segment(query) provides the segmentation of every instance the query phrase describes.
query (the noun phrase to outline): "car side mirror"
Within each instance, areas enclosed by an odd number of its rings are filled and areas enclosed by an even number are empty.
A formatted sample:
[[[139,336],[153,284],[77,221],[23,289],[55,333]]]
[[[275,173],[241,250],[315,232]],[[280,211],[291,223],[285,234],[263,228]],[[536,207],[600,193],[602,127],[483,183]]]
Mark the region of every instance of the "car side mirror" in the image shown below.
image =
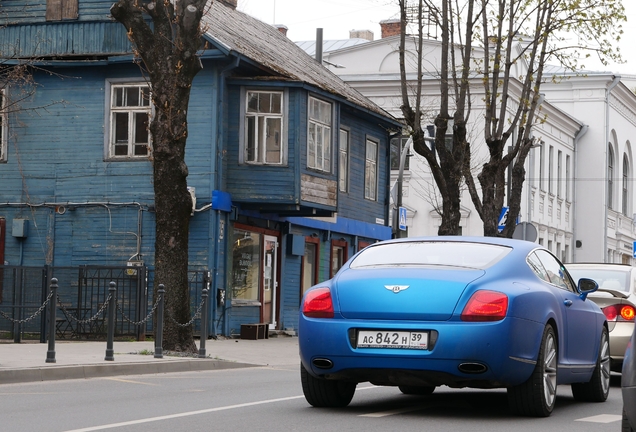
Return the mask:
[[[594,280],[585,278],[580,278],[578,284],[578,291],[579,289],[581,299],[584,300],[586,299],[588,294],[592,293],[598,290],[598,284]]]

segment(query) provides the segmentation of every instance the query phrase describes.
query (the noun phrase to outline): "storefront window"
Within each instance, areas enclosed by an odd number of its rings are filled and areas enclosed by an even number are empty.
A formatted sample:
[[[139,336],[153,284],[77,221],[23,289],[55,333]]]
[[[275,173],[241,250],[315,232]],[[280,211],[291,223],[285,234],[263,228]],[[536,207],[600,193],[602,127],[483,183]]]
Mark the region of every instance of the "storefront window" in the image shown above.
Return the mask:
[[[231,282],[232,296],[234,300],[259,301],[260,256],[261,246],[260,242],[261,236],[259,234],[239,229],[235,229],[233,235],[232,259],[231,263],[232,267],[231,272],[232,278]]]

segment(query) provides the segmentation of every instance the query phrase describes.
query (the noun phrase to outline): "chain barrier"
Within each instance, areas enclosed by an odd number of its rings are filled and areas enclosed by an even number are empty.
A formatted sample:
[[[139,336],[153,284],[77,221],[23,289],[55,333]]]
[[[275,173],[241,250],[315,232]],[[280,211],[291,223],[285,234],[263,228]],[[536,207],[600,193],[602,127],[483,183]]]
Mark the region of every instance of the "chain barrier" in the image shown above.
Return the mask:
[[[202,299],[194,315],[190,321],[184,324],[177,322],[172,315],[172,311],[168,310],[168,316],[172,322],[178,326],[183,327],[187,327],[192,325],[196,319],[200,318],[200,314],[203,306],[204,300]]]
[[[97,312],[96,314],[89,318],[85,319],[80,319],[76,317],[69,311],[65,307],[61,302],[58,294],[57,301],[58,305],[61,309],[68,320],[76,322],[80,324],[88,324],[92,322],[97,320],[100,316],[106,309],[108,306],[109,301],[111,298],[110,294],[105,300],[101,308]]]
[[[119,303],[120,302],[116,302],[116,305],[117,309],[121,314],[124,320],[133,325],[138,326],[147,323],[149,319],[150,319],[157,308],[161,299],[161,295],[158,295],[157,300],[153,307],[146,317],[140,321],[135,322],[130,319],[130,318],[126,316]]]
[[[34,314],[29,317],[25,319],[20,320],[14,319],[4,313],[4,312],[0,311],[0,316],[4,317],[6,319],[14,323],[20,324],[24,324],[32,320],[42,313],[42,312],[46,307],[48,303],[49,303],[52,296],[52,290],[45,301]]]

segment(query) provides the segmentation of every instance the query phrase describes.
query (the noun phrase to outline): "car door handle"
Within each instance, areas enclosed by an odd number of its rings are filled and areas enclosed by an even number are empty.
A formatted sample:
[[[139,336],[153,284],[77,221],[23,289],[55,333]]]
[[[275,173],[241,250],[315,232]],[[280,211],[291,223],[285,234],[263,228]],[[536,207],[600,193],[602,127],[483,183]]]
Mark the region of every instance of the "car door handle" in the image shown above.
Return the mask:
[[[564,304],[566,307],[569,307],[574,303],[570,300],[566,300],[565,299]]]

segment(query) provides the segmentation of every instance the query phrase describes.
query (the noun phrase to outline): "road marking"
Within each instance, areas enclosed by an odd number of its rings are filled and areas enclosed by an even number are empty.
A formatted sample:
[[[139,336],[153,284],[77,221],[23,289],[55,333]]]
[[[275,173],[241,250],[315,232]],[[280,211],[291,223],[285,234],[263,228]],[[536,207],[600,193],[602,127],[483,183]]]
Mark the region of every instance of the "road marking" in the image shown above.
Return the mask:
[[[107,429],[124,427],[132,425],[148,423],[159,421],[208,413],[228,410],[279,402],[304,398],[304,396],[292,396],[290,397],[280,398],[233,405],[180,413],[143,419],[134,420],[126,422],[114,423],[78,429],[68,430],[63,432],[87,432],[98,431]],[[359,387],[357,390],[367,390],[381,388],[376,386]]]
[[[419,406],[415,407],[411,407],[396,409],[387,411],[365,414],[359,416],[361,417],[367,417],[378,418],[383,417],[410,412],[423,409],[423,407]]]
[[[213,408],[201,410],[180,413],[169,415],[148,418],[144,419],[134,420],[126,422],[114,423],[90,427],[65,431],[66,432],[87,432],[103,430],[107,429],[124,427],[132,425],[141,424],[165,420],[196,415],[247,407],[278,402],[286,401],[304,398],[304,396],[291,396],[293,397],[280,398],[253,402]]]
[[[600,414],[602,415],[598,415],[574,420],[577,421],[585,422],[602,423],[610,423],[620,421],[622,420],[622,416],[620,415]]]
[[[103,378],[107,380],[122,382],[125,383],[141,384],[143,385],[156,386],[160,386],[157,384],[149,383],[131,380],[129,380],[118,378]]]

